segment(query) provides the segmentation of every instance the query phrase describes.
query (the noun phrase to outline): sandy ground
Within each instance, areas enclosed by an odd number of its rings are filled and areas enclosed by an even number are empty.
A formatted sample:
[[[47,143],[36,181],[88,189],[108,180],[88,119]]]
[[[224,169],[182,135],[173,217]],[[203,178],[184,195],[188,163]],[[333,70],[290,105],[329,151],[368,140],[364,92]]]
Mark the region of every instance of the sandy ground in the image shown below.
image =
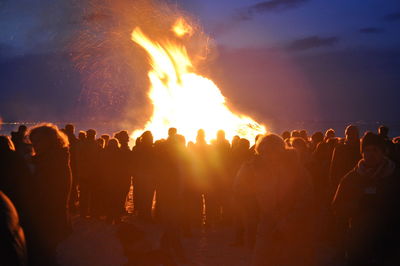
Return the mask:
[[[74,222],[73,233],[58,246],[58,260],[61,265],[96,265],[100,266],[105,265],[126,265],[127,259],[123,253],[123,248],[116,236],[117,225],[107,225],[104,221],[76,218]],[[249,265],[250,252],[242,247],[231,247],[229,244],[232,238],[232,231],[227,227],[212,229],[199,228],[193,231],[192,237],[183,238],[183,243],[189,262],[181,265],[196,265],[240,266]],[[128,222],[132,223],[146,233],[146,237],[153,248],[157,248],[159,239],[162,231],[159,225],[153,224],[143,224],[133,219],[129,219]]]

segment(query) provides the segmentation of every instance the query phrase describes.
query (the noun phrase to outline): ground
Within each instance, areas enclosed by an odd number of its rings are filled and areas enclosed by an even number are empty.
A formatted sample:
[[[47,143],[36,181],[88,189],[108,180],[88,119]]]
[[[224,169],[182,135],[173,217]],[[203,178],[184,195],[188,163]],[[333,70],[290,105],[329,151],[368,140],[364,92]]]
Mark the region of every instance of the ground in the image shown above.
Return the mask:
[[[75,218],[74,222],[73,231],[71,235],[60,244],[58,250],[58,258],[61,265],[72,265],[76,266],[93,265],[126,265],[127,259],[123,253],[123,248],[119,240],[116,235],[117,225],[111,225],[98,220]],[[230,227],[222,227],[215,229],[211,229],[199,228],[193,231],[193,237],[183,238],[183,244],[190,262],[181,265],[211,266],[215,265],[222,266],[240,266],[249,265],[250,252],[245,247],[233,247],[229,245],[233,235]],[[155,224],[144,224],[131,218],[126,220],[146,232],[147,239],[154,249],[158,247],[158,241],[162,231],[159,225]]]

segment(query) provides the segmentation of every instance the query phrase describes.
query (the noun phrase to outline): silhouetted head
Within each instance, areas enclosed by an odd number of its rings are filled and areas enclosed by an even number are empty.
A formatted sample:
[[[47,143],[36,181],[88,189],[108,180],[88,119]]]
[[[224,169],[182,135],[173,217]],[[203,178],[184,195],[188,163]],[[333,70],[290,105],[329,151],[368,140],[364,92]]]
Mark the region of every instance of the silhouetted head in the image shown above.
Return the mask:
[[[179,145],[184,146],[186,145],[186,140],[184,136],[179,134],[177,134],[175,135],[176,141]]]
[[[27,131],[27,126],[25,125],[20,125],[18,129],[18,133],[25,134]]]
[[[94,129],[90,129],[86,131],[86,139],[89,140],[95,140],[96,135],[96,131]]]
[[[271,158],[276,158],[280,156],[285,150],[285,143],[283,139],[278,135],[274,134],[267,134],[259,139],[256,145],[256,153],[260,155],[261,156]]]
[[[5,152],[15,151],[15,148],[13,143],[9,137],[4,135],[0,135],[0,153]]]
[[[196,142],[198,143],[205,142],[205,131],[203,129],[199,129],[197,133]]]
[[[177,134],[177,129],[173,127],[172,127],[168,129],[168,137],[171,138],[175,137]]]
[[[359,141],[359,132],[358,127],[353,125],[348,125],[345,131],[345,136],[346,142],[353,143],[358,143]]]
[[[378,129],[378,135],[383,136],[381,137],[386,138],[388,137],[389,129],[388,127],[382,125],[382,127],[381,125]]]
[[[290,138],[291,137],[291,133],[288,131],[284,131],[282,134],[282,138],[285,140]]]
[[[307,145],[304,139],[302,138],[299,137],[291,139],[291,146],[295,149],[299,151],[306,151],[307,149]]]
[[[103,134],[102,136],[101,134],[101,138],[105,140],[106,142],[109,141],[110,137],[111,136],[107,134]]]
[[[363,137],[361,143],[361,150],[362,156],[365,162],[366,166],[372,168],[376,167],[381,164],[384,159],[385,155],[385,143],[384,139],[380,136],[371,132],[367,132]]]
[[[85,140],[86,140],[86,132],[84,131],[80,131],[78,135],[78,139],[82,141]]]
[[[325,133],[325,139],[335,138],[335,133],[334,129],[328,129]]]
[[[99,146],[99,147],[103,149],[105,146],[105,142],[103,138],[99,138],[97,139],[96,140],[96,141]]]
[[[327,144],[329,148],[333,150],[338,143],[339,141],[339,139],[335,137],[336,138],[330,138],[326,140],[326,144]]]
[[[217,133],[217,140],[223,141],[221,140],[226,140],[225,135],[225,131],[223,130],[218,130]]]
[[[118,139],[114,138],[110,138],[112,139],[109,139],[107,147],[107,151],[108,150],[114,151],[119,149],[120,145]]]
[[[114,138],[118,139],[118,140],[121,145],[124,144],[124,145],[128,143],[129,141],[129,135],[127,131],[125,130],[123,130],[119,132],[114,135]]]
[[[302,138],[306,141],[308,141],[308,134],[306,130],[301,130],[299,133],[301,138]]]
[[[140,139],[140,143],[143,145],[151,146],[153,143],[153,136],[151,132],[152,131],[146,131],[141,135]]]
[[[301,133],[297,130],[293,130],[291,133],[291,136],[292,138],[297,137],[301,137],[300,134]]]
[[[73,135],[75,132],[75,126],[72,124],[66,124],[65,127],[65,133],[68,134]]]
[[[236,147],[238,144],[240,140],[240,137],[237,135],[235,135],[232,140],[232,147]]]
[[[195,143],[193,141],[189,141],[187,146],[189,150],[193,149],[195,147]]]
[[[246,138],[242,138],[239,140],[238,147],[240,147],[241,150],[248,150],[250,148],[250,144],[249,140],[245,139]]]
[[[108,144],[108,140],[109,142],[110,136],[108,134],[104,134],[102,135],[101,136],[101,137],[104,141],[104,146],[107,146]]]
[[[315,132],[311,137],[312,142],[316,144],[318,144],[318,143],[323,141],[324,137],[323,133],[321,132]]]
[[[56,125],[50,124],[43,124],[34,127],[30,129],[28,133],[29,139],[32,144],[36,154],[42,154],[47,152],[53,150],[61,149],[69,145],[67,136],[58,129]]]

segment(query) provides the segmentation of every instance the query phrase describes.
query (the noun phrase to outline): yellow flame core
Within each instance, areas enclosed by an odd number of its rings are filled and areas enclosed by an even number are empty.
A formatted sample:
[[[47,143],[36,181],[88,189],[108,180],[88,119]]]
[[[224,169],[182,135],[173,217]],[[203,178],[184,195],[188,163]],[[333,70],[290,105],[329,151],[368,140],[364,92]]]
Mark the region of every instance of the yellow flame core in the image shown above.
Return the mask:
[[[148,74],[151,85],[149,96],[153,105],[153,112],[152,116],[145,126],[145,130],[150,130],[156,139],[164,138],[169,127],[173,127],[177,128],[179,133],[185,136],[186,140],[191,141],[195,141],[198,129],[203,129],[206,133],[206,139],[208,142],[216,136],[218,130],[223,129],[226,133],[226,137],[229,139],[236,135],[246,138],[252,142],[257,134],[263,134],[267,131],[264,126],[259,124],[247,116],[232,113],[226,105],[224,97],[217,86],[210,80],[193,72],[193,67],[185,47],[170,41],[162,43],[151,41],[139,28],[135,28],[132,33],[131,39],[146,50],[150,58],[150,63],[152,67]],[[138,137],[144,130],[138,130],[134,132],[132,137]]]

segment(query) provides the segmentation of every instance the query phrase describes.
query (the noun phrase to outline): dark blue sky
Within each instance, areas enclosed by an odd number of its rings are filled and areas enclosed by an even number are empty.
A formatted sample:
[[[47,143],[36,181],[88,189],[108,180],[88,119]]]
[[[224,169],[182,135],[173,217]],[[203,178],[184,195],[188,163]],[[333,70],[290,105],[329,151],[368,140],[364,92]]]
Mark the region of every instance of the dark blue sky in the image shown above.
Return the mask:
[[[270,124],[280,121],[307,121],[311,120],[340,121],[375,120],[398,121],[398,100],[400,96],[400,0],[280,0],[256,1],[220,0],[216,1],[200,0],[180,1],[170,1],[191,14],[203,27],[205,32],[213,38],[218,49],[217,55],[209,67],[209,74],[220,87],[232,106]],[[18,120],[72,120],[93,118],[94,111],[90,109],[82,93],[82,74],[75,69],[69,55],[71,40],[84,25],[82,21],[87,20],[88,5],[84,1],[72,0],[5,0],[0,3],[0,115],[5,121]],[[115,116],[125,111],[130,101],[119,101],[117,107],[113,102],[101,109]]]

